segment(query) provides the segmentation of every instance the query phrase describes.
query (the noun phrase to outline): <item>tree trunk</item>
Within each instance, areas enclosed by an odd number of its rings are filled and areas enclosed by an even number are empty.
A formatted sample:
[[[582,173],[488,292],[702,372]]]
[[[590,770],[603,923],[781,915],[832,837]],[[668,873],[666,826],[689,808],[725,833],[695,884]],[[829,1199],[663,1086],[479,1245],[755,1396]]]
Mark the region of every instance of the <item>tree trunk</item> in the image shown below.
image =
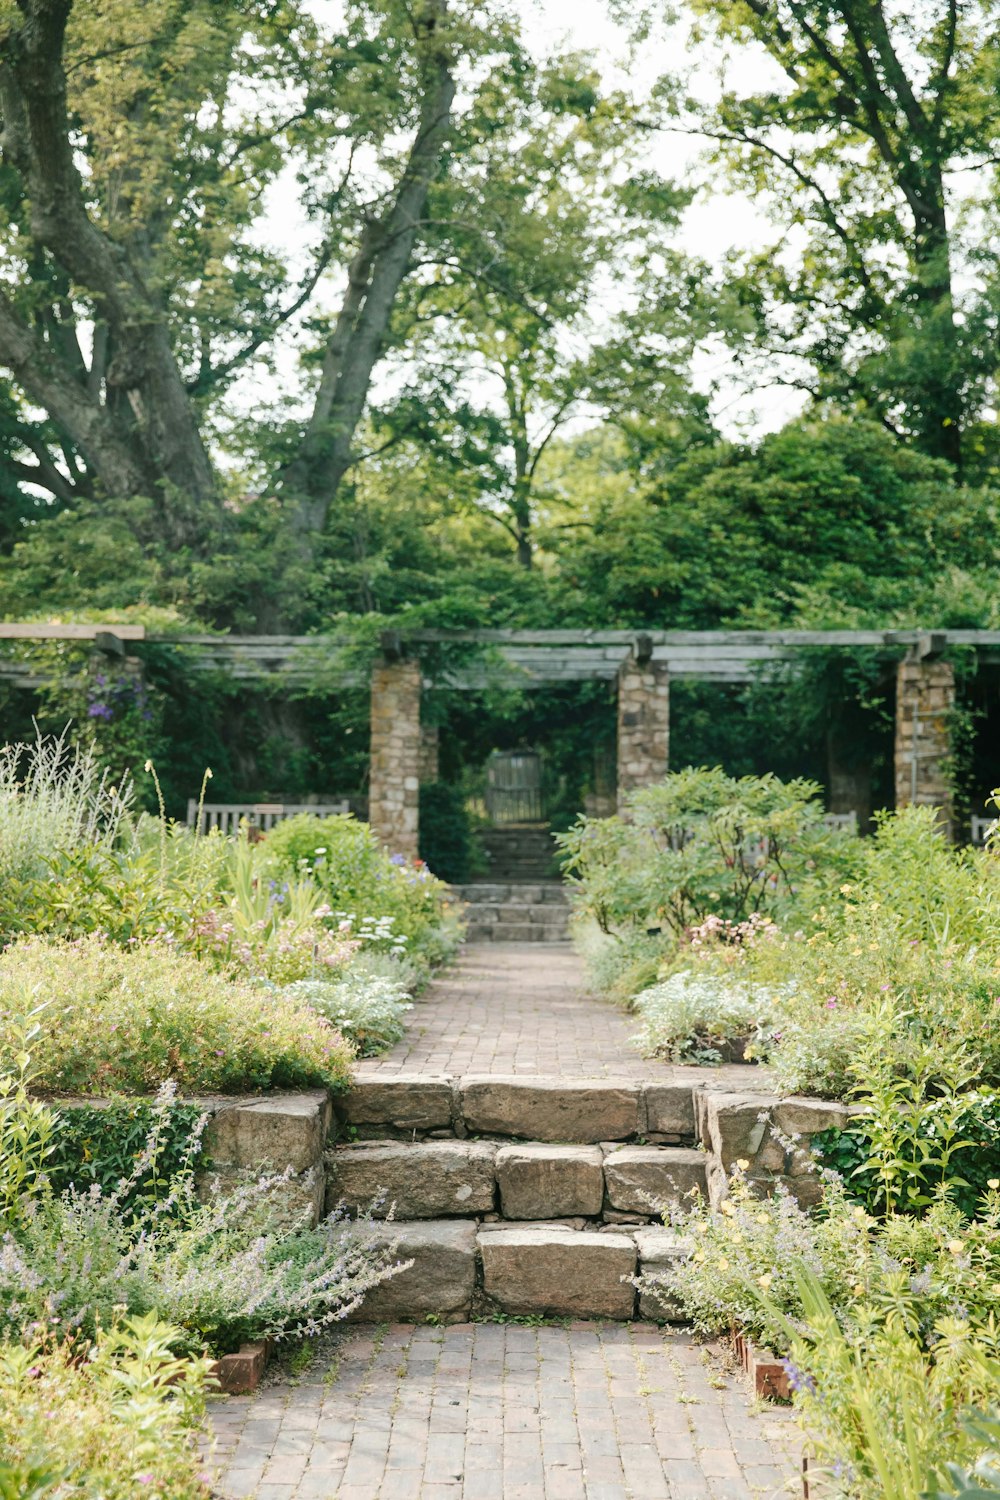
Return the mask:
[[[355,460],[354,439],[366,405],[373,370],[385,344],[393,303],[407,270],[432,179],[439,168],[451,130],[451,111],[455,93],[451,54],[443,38],[446,0],[429,0],[415,23],[417,46],[423,54],[424,91],[418,128],[392,205],[384,217],[366,229],[349,272],[347,289],[326,349],[316,401],[297,456],[284,470],[278,481],[299,557],[307,553],[313,538],[321,534],[340,485]]]

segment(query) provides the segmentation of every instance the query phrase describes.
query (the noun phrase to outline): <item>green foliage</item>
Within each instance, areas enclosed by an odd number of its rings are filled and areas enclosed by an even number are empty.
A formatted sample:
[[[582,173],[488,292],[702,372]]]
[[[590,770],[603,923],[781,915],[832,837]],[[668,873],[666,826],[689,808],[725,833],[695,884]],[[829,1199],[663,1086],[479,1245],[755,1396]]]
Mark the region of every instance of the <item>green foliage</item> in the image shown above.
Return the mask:
[[[578,891],[580,905],[609,935],[663,925],[675,938],[714,915],[738,924],[752,915],[778,915],[806,897],[803,888],[813,881],[820,863],[828,880],[837,868],[840,851],[850,841],[826,830],[815,784],[804,782],[783,783],[774,776],[730,778],[719,768],[690,769],[670,775],[660,784],[629,794],[629,823],[618,818],[583,820],[557,840],[565,855],[565,870]]]
[[[871,1214],[881,1211],[885,1205],[887,1177],[891,1196],[910,1214],[921,1211],[921,1200],[944,1192],[967,1218],[973,1218],[983,1197],[1000,1177],[1000,1098],[992,1089],[971,1089],[956,1098],[947,1094],[914,1100],[912,1088],[903,1097],[902,1119],[892,1122],[892,1133],[886,1138],[884,1121],[879,1132],[869,1127],[868,1115],[859,1115],[847,1131],[832,1130],[813,1137],[812,1145],[823,1165],[843,1176],[850,1198],[864,1205]],[[882,1154],[888,1144],[888,1164],[884,1164]]]
[[[454,940],[444,921],[446,889],[421,861],[409,862],[400,854],[386,853],[369,827],[344,814],[322,820],[304,814],[278,823],[262,845],[267,860],[279,878],[308,877],[324,895],[336,918],[360,930],[367,923],[389,923],[394,946],[404,946],[409,956],[417,961],[438,962],[449,950]]]
[[[736,1325],[757,1340],[782,1348],[785,1343],[782,1317],[800,1318],[802,1307],[795,1266],[802,1260],[811,1266],[839,1307],[849,1304],[876,1271],[869,1233],[871,1222],[863,1210],[852,1206],[838,1182],[827,1183],[822,1220],[803,1209],[782,1185],[771,1198],[761,1198],[739,1164],[730,1175],[728,1195],[714,1214],[702,1200],[671,1213],[670,1221],[690,1251],[677,1259],[669,1271],[644,1273],[640,1280],[641,1289],[662,1300],[678,1303],[700,1332],[712,1335]]]
[[[74,1184],[57,1193],[49,1176],[31,1169],[39,1155],[32,1137],[36,1107],[15,1083],[7,1107],[16,1123],[0,1137],[0,1182],[22,1181],[21,1193],[0,1223],[4,1252],[0,1260],[0,1337],[51,1326],[65,1335],[93,1337],[124,1313],[163,1316],[178,1326],[172,1342],[193,1351],[230,1352],[248,1338],[306,1337],[347,1314],[371,1288],[396,1269],[383,1227],[364,1215],[355,1223],[336,1213],[315,1230],[306,1227],[311,1212],[294,1190],[290,1204],[287,1195],[293,1173],[246,1178],[227,1194],[215,1188],[202,1202],[195,1179],[205,1115],[178,1141],[174,1086],[166,1084],[158,1094],[146,1140],[125,1173],[111,1186]]]
[[[351,966],[335,980],[309,979],[290,984],[282,992],[287,999],[307,1005],[328,1020],[336,1029],[354,1045],[359,1056],[372,1056],[384,1051],[403,1036],[406,1014],[412,1007],[405,981],[390,974],[373,974],[362,959],[357,967]]]
[[[37,1028],[23,1023],[21,1030],[11,1027],[6,1055],[9,1060],[0,1073],[0,1223],[14,1225],[19,1221],[31,1196],[38,1189],[42,1175],[47,1173],[54,1148],[53,1138],[58,1132],[58,1118],[28,1092],[33,1077],[27,1045],[37,1037]]]
[[[794,1377],[796,1405],[809,1432],[815,1467],[832,1480],[833,1493],[863,1500],[924,1500],[929,1493],[952,1494],[947,1465],[977,1462],[982,1452],[981,1436],[962,1416],[980,1406],[995,1403],[1000,1392],[1000,1375],[995,1336],[988,1339],[960,1317],[942,1316],[933,1327],[930,1352],[913,1323],[913,1298],[902,1285],[885,1307],[858,1306],[846,1331],[818,1278],[808,1266],[799,1266],[797,1274],[803,1317],[796,1323],[783,1319]]]
[[[776,243],[733,255],[728,271],[732,307],[727,332],[745,360],[757,346],[773,371],[775,358],[818,396],[876,413],[928,452],[954,461],[991,454],[991,438],[978,427],[985,392],[996,372],[996,353],[985,333],[995,312],[995,282],[980,253],[981,212],[992,222],[996,199],[995,145],[999,128],[994,89],[998,49],[991,7],[971,0],[951,5],[932,0],[910,15],[881,0],[773,7],[695,0],[723,55],[767,55],[781,75],[778,88],[767,78],[759,88],[724,87],[718,99],[699,108],[697,125],[705,130],[731,184],[766,204],[779,232]],[[794,257],[783,253],[792,232],[802,249]],[[972,191],[972,172],[985,174],[984,192]]]
[[[197,1446],[211,1363],[205,1358],[177,1358],[173,1351],[179,1330],[151,1315],[117,1319],[88,1346],[60,1343],[49,1337],[0,1344],[0,1426],[5,1438],[0,1463],[0,1495],[6,1500],[52,1500],[71,1491],[85,1500],[133,1500],[138,1492],[158,1500],[209,1500]]]
[[[460,789],[438,782],[421,786],[419,808],[420,847],[421,857],[429,869],[440,879],[454,885],[467,884],[475,870],[475,854],[470,821]]]
[[[27,937],[9,947],[0,959],[0,1050],[9,1051],[41,998],[48,1002],[44,1026],[32,1047],[36,1086],[46,1092],[93,1094],[152,1092],[168,1076],[186,1090],[245,1092],[264,1088],[329,1087],[339,1090],[349,1085],[352,1049],[330,1024],[307,1008],[243,982],[231,981],[163,943],[123,949],[93,936],[69,942]]]
[[[171,1182],[187,1170],[197,1171],[202,1164],[202,1149],[199,1132],[195,1151],[190,1148],[202,1112],[199,1106],[172,1100],[168,1111],[149,1101],[113,1097],[97,1106],[64,1102],[53,1112],[54,1128],[44,1170],[52,1191],[57,1196],[72,1187],[83,1193],[96,1184],[105,1195],[114,1192],[122,1180],[130,1180],[129,1192],[118,1196],[122,1212],[129,1214],[137,1203],[155,1202],[168,1194]],[[136,1177],[136,1162],[145,1157],[147,1166]],[[155,1131],[156,1150],[149,1154],[146,1147]]]

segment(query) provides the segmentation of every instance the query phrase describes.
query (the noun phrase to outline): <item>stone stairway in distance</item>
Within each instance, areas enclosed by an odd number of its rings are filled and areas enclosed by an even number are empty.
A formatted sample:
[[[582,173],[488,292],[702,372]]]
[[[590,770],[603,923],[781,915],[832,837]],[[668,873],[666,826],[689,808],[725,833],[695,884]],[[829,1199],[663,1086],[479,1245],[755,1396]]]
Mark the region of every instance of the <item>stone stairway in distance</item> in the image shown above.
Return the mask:
[[[683,1200],[692,1192],[707,1195],[709,1157],[695,1146],[695,1102],[691,1086],[604,1079],[567,1079],[537,1075],[436,1077],[416,1074],[362,1078],[338,1105],[345,1139],[326,1153],[327,1212],[342,1204],[355,1213],[381,1198],[380,1213],[394,1216],[385,1237],[412,1266],[369,1294],[356,1316],[359,1321],[464,1321],[479,1313],[623,1319],[664,1315],[662,1308],[639,1296],[631,1280],[640,1271],[661,1269],[685,1249],[657,1216],[657,1208]]]
[[[556,880],[530,883],[497,883],[479,882],[453,888],[455,896],[465,905],[466,939],[469,943],[488,942],[566,942],[569,937],[570,906],[565,888]]]

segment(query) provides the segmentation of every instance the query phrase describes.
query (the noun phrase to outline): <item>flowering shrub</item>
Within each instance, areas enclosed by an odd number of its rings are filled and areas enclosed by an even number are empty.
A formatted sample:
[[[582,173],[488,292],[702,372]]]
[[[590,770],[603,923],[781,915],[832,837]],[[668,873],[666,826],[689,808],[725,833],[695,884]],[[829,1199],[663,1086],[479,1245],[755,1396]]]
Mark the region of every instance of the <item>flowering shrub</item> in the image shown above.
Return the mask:
[[[304,1228],[308,1207],[288,1229],[287,1174],[245,1180],[231,1195],[215,1191],[206,1203],[198,1200],[192,1167],[199,1153],[204,1117],[193,1128],[179,1159],[156,1197],[138,1196],[140,1184],[162,1175],[163,1156],[170,1145],[174,1092],[168,1085],[159,1094],[150,1133],[130,1172],[109,1190],[94,1182],[86,1191],[72,1186],[57,1194],[44,1175],[20,1173],[29,1185],[0,1223],[0,1334],[16,1335],[37,1325],[88,1338],[111,1324],[122,1309],[133,1315],[156,1314],[179,1326],[174,1344],[195,1351],[229,1352],[251,1337],[279,1339],[311,1334],[355,1308],[367,1291],[397,1270],[382,1224],[364,1216],[353,1222],[334,1214],[316,1229]],[[38,1127],[22,1079],[10,1091],[8,1109],[16,1117],[26,1113],[30,1128],[1,1140],[0,1172],[11,1177],[19,1156],[34,1163],[39,1151],[27,1140]]]
[[[303,815],[285,820],[272,829],[261,847],[275,877],[282,880],[307,877],[319,888],[338,920],[349,920],[352,928],[392,918],[392,942],[399,947],[404,939],[407,953],[428,963],[440,962],[458,942],[459,932],[455,915],[448,910],[448,888],[433,876],[421,860],[411,861],[401,854],[386,853],[369,827],[344,814],[322,819]]]
[[[208,1500],[209,1490],[200,1472],[197,1445],[209,1367],[208,1359],[178,1359],[172,1351],[178,1331],[151,1316],[117,1319],[87,1347],[42,1335],[0,1344],[0,1495],[32,1500],[72,1494],[84,1500],[134,1500],[139,1493],[151,1500]]]
[[[778,918],[794,907],[807,906],[839,872],[853,871],[858,839],[825,829],[817,784],[803,781],[784,783],[774,776],[731,778],[720,769],[686,769],[629,795],[627,823],[619,818],[580,821],[557,841],[565,857],[565,869],[576,888],[578,903],[606,933],[620,936],[659,927],[674,941],[712,916],[740,924],[756,912]]]
[[[152,1092],[166,1076],[186,1090],[238,1092],[271,1087],[284,1088],[326,1086],[340,1090],[349,1084],[353,1049],[329,1022],[306,1006],[212,972],[193,957],[152,942],[124,949],[93,936],[70,942],[23,938],[0,956],[0,1053],[13,1051],[24,1022],[42,1003],[44,1027],[32,1049],[38,1088],[54,1093]]]
[[[863,1289],[871,1273],[870,1230],[872,1223],[864,1209],[851,1204],[835,1178],[827,1184],[822,1221],[807,1213],[781,1184],[772,1198],[760,1198],[745,1174],[745,1164],[732,1169],[728,1194],[716,1216],[700,1198],[688,1209],[679,1209],[670,1214],[670,1222],[690,1245],[690,1255],[667,1270],[645,1273],[639,1280],[641,1290],[679,1304],[698,1330],[709,1334],[728,1330],[734,1323],[765,1342],[786,1343],[782,1324],[775,1314],[801,1316],[801,1305],[795,1267],[805,1263],[838,1306],[850,1301],[854,1288]]]
[[[373,974],[363,966],[348,970],[337,980],[302,980],[287,986],[281,993],[288,999],[311,1006],[328,1020],[356,1046],[359,1056],[372,1056],[384,1050],[403,1036],[405,1015],[413,1007],[405,984],[401,979],[381,974]]]

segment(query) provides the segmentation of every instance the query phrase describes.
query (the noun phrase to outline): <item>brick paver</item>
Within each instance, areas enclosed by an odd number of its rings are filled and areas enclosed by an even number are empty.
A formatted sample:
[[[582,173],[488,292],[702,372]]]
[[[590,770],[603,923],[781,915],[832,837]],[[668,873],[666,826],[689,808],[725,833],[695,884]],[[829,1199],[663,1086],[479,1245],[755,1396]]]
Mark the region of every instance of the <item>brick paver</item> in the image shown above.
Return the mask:
[[[360,1076],[386,1076],[405,1071],[457,1075],[472,1073],[560,1075],[569,1078],[614,1077],[632,1079],[665,1078],[677,1071],[665,1063],[643,1058],[629,1040],[637,1028],[635,1017],[588,993],[581,959],[568,944],[469,944],[450,969],[436,979],[414,1006],[404,1040],[381,1056],[358,1065]],[[747,1068],[683,1069],[687,1081],[732,1082],[737,1088],[746,1086]],[[755,1068],[753,1088],[767,1087],[764,1070]]]
[[[742,1380],[718,1375],[720,1366],[687,1335],[644,1324],[505,1325],[484,1323],[443,1328],[407,1325],[345,1330],[331,1353],[315,1361],[295,1383],[266,1387],[254,1397],[217,1399],[211,1406],[216,1448],[209,1465],[218,1495],[230,1500],[515,1500],[765,1500],[801,1492],[798,1433],[787,1410],[750,1404]]]
[[[494,1323],[345,1329],[298,1380],[266,1386],[256,1397],[213,1400],[214,1457],[209,1461],[216,1493],[225,1500],[611,1500],[741,1500],[801,1493],[797,1432],[786,1410],[752,1404],[742,1378],[722,1378],[690,1336],[651,1325],[582,1323],[532,1326]],[[744,1085],[748,1069],[680,1070],[642,1057],[629,1042],[635,1020],[587,993],[581,962],[567,944],[470,945],[414,1006],[405,1038],[385,1056],[358,1064],[361,1075],[509,1073],[637,1079],[683,1076]]]

